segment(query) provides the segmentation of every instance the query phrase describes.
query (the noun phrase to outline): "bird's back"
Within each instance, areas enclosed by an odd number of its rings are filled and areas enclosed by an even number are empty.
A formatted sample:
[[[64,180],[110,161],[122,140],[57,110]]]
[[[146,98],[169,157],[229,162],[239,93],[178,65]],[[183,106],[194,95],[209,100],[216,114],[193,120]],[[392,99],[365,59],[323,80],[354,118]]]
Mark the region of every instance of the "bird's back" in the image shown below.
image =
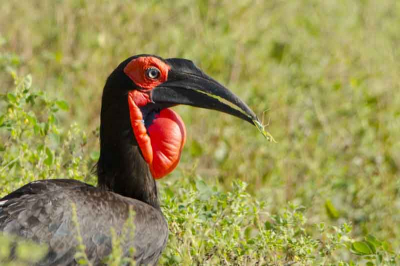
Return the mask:
[[[168,234],[167,224],[160,211],[145,203],[116,194],[112,192],[104,191],[81,182],[73,180],[44,180],[30,183],[13,192],[0,200],[0,231],[9,234],[15,235],[49,245],[49,251],[45,259],[41,261],[39,265],[76,265],[74,257],[78,243],[77,238],[77,225],[79,227],[87,256],[90,261],[97,265],[112,251],[112,237],[111,230],[114,230],[121,244],[125,256],[129,256],[132,247],[136,249],[134,257],[138,264],[144,264],[149,265],[156,264],[161,253],[165,246]],[[131,209],[135,212],[135,230],[130,226],[128,220]],[[76,209],[76,216],[73,210],[73,204]],[[74,223],[74,214],[77,219]]]

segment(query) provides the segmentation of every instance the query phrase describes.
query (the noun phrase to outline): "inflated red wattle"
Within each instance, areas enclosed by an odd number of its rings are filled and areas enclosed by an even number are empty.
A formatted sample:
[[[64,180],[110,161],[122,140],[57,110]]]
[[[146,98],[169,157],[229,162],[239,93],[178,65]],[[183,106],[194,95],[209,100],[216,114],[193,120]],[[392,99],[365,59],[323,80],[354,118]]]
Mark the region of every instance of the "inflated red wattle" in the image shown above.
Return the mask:
[[[152,123],[148,128],[148,132],[151,140],[151,144],[153,152],[153,161],[150,166],[150,170],[154,178],[160,178],[173,171],[179,162],[180,157],[186,138],[186,131],[182,120],[178,114],[169,109],[163,109],[160,113],[156,115]]]
[[[133,91],[128,94],[128,99],[131,124],[134,134],[145,160],[148,164],[154,179],[158,179],[163,177],[173,171],[179,162],[180,157],[186,138],[186,133],[184,123],[178,114],[169,109],[163,109],[160,113],[155,115],[155,118],[150,126],[146,129],[139,106],[143,106],[149,102],[147,94],[137,91]]]

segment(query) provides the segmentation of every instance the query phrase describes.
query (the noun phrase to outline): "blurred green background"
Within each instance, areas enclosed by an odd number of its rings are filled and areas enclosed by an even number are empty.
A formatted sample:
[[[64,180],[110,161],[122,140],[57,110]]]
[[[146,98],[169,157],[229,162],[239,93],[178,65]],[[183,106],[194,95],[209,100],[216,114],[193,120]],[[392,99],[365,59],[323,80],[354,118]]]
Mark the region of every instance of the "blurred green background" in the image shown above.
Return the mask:
[[[388,241],[394,250],[399,250],[400,244],[400,74],[400,1],[345,0],[307,1],[224,1],[209,0],[187,1],[110,1],[58,0],[24,1],[8,0],[1,3],[0,30],[1,52],[18,55],[19,72],[26,74],[31,73],[35,86],[44,90],[50,96],[63,99],[69,103],[70,111],[61,113],[60,124],[77,123],[88,135],[85,153],[93,155],[99,148],[96,132],[99,125],[99,114],[102,90],[107,77],[119,62],[134,54],[149,53],[165,57],[183,57],[193,60],[200,68],[239,95],[263,120],[278,143],[268,143],[254,127],[221,113],[184,107],[175,108],[186,123],[188,137],[180,164],[175,172],[159,182],[162,187],[190,175],[201,176],[206,182],[229,190],[233,181],[239,179],[248,183],[248,191],[258,199],[265,201],[268,212],[276,213],[290,202],[306,207],[305,217],[312,223],[324,222],[336,226],[346,221],[354,225],[352,234],[356,239],[369,234]],[[12,82],[4,73],[0,73],[1,85]],[[5,93],[8,86],[1,86],[0,92]]]

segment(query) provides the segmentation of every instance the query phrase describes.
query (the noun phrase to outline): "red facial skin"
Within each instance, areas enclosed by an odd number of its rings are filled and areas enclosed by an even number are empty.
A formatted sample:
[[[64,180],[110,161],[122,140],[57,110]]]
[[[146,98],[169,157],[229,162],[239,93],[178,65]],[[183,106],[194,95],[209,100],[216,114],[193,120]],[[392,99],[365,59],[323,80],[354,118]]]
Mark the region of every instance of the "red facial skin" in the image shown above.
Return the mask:
[[[146,129],[140,107],[144,106],[150,102],[149,95],[146,93],[167,80],[170,67],[162,61],[154,57],[149,56],[147,57],[140,57],[132,60],[124,69],[125,74],[137,85],[145,90],[133,90],[128,93],[128,100],[131,124],[134,134],[140,149],[145,160],[148,164],[153,178],[158,179],[163,177],[173,171],[179,162],[180,157],[186,138],[186,133],[184,124],[180,116],[170,109],[163,109],[160,113],[156,115],[151,125]],[[151,79],[146,76],[146,70],[151,67],[154,67],[160,70],[160,76],[156,79]]]

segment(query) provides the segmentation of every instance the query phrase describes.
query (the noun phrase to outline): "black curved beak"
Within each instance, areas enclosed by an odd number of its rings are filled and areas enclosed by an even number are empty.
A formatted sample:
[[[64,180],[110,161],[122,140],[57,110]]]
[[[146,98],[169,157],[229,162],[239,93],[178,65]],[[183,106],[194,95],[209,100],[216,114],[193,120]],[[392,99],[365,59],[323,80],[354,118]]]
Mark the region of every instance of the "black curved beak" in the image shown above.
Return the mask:
[[[157,104],[168,105],[175,105],[180,104],[209,109],[220,111],[237,117],[257,126],[255,121],[259,121],[256,115],[248,106],[229,90],[219,83],[204,73],[189,60],[173,58],[165,61],[172,67],[168,73],[168,80],[153,89],[150,95],[153,102]]]
[[[253,111],[242,101],[238,97],[225,87],[207,75],[194,65],[193,61],[177,58],[174,58],[165,60],[171,67],[168,73],[168,80],[151,90],[150,95],[151,101],[156,105],[165,108],[180,104],[220,111],[240,118],[256,126],[258,129],[268,141],[275,141],[271,134],[265,130],[265,126],[261,123]]]

